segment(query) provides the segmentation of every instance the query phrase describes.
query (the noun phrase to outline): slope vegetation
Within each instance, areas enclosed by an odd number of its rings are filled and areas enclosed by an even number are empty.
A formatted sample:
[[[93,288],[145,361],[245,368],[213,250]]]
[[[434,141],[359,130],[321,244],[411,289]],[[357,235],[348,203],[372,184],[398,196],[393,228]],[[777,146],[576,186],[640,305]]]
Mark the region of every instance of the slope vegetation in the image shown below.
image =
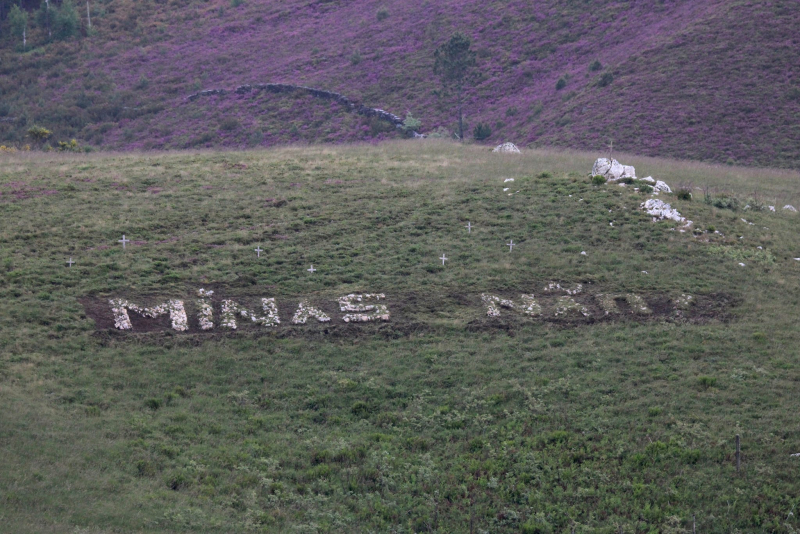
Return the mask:
[[[519,144],[571,146],[597,150],[610,143],[634,153],[775,166],[797,166],[800,137],[800,86],[796,71],[797,38],[793,26],[800,8],[789,0],[762,2],[689,1],[603,2],[595,0],[479,2],[475,0],[405,1],[286,0],[281,2],[172,0],[168,2],[110,0],[94,4],[93,28],[87,37],[47,44],[44,29],[31,29],[29,51],[19,52],[7,32],[0,70],[2,133],[9,141],[22,142],[26,127],[35,122],[55,129],[57,137],[76,137],[89,144],[119,148],[172,148],[190,146],[254,146],[296,141],[352,141],[396,135],[365,118],[342,117],[343,110],[315,101],[289,112],[295,102],[237,94],[189,104],[185,97],[204,89],[226,89],[252,83],[290,83],[335,91],[367,106],[384,108],[403,117],[408,110],[423,120],[423,131],[454,127],[452,104],[438,92],[439,84],[432,74],[433,50],[458,29],[471,36],[479,58],[479,76],[470,90],[466,116],[469,127],[485,123],[493,130],[488,143],[509,139]]]

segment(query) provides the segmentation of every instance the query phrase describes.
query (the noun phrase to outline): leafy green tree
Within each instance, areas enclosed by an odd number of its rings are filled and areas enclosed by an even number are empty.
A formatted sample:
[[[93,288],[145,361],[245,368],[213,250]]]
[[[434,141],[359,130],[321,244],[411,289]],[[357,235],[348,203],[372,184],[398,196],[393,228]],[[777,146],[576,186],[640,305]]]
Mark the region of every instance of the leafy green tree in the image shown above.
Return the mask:
[[[26,47],[27,24],[28,20],[27,12],[23,11],[16,5],[14,5],[9,12],[8,20],[12,35],[23,40],[23,47]]]
[[[57,39],[67,39],[73,36],[77,33],[79,26],[79,17],[72,0],[65,0],[54,16],[53,25],[54,34]]]
[[[46,0],[45,3],[41,4],[36,13],[36,19],[37,25],[43,28],[47,28],[48,36],[52,40],[52,28],[54,21],[55,9],[51,9],[49,5],[49,0]]]
[[[470,49],[472,39],[458,31],[445,43],[436,49],[434,56],[435,60],[434,71],[440,78],[445,91],[454,94],[458,110],[459,134],[462,142],[464,138],[463,125],[463,104],[465,87],[473,81],[476,62],[476,53]]]

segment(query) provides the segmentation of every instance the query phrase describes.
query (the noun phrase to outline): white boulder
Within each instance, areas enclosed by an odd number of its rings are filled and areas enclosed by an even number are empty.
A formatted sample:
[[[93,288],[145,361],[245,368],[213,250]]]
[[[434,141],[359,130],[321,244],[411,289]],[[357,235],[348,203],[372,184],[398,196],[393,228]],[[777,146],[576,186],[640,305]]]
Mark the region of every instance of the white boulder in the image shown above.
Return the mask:
[[[652,216],[654,221],[671,220],[683,223],[687,222],[676,209],[671,208],[670,204],[658,199],[649,199],[639,206]]]
[[[646,182],[650,184],[655,184],[656,182],[656,180],[651,177],[653,176],[646,176],[648,177],[640,178],[639,181],[641,181]]]
[[[630,178],[636,180],[635,169],[633,166],[628,166],[620,164],[616,159],[600,158],[595,161],[592,170],[592,176],[599,175],[605,177],[609,181],[613,182],[625,178]]]
[[[788,204],[783,207],[783,210],[787,210],[791,212],[797,212],[797,209],[791,205],[788,205]]]
[[[668,185],[664,182],[660,180],[657,180],[654,187],[654,192],[664,192],[671,193],[672,191]]]
[[[521,153],[517,146],[510,142],[506,142],[500,145],[499,145],[492,150],[492,152],[503,153],[514,153],[519,154]]]

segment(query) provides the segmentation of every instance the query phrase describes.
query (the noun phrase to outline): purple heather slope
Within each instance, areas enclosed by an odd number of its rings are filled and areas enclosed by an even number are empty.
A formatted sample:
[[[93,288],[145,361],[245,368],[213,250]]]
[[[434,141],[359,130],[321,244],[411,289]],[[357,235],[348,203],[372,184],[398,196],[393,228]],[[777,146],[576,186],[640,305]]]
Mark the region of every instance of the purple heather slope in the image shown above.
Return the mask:
[[[185,97],[202,89],[232,89],[247,83],[282,83],[304,85],[339,92],[353,100],[402,115],[409,111],[423,120],[423,130],[455,127],[451,104],[437,95],[438,81],[432,74],[433,50],[457,30],[469,35],[478,54],[480,76],[470,91],[466,111],[469,128],[483,121],[494,131],[487,144],[508,140],[524,145],[551,145],[600,150],[611,139],[623,150],[651,155],[779,166],[800,166],[800,80],[796,79],[798,43],[793,23],[800,18],[800,4],[793,1],[652,0],[643,2],[584,0],[501,1],[451,0],[423,1],[316,0],[247,1],[235,8],[229,1],[151,3],[149,10],[133,8],[128,0],[116,0],[120,10],[97,21],[99,27],[120,19],[118,28],[83,39],[80,58],[70,64],[67,83],[52,87],[52,95],[68,104],[83,83],[80,74],[90,71],[112,83],[116,91],[126,96],[130,108],[148,108],[152,112],[87,123],[81,133],[97,143],[118,148],[269,145],[289,141],[348,141],[389,137],[397,134],[348,114],[340,105],[303,96],[233,95],[206,97],[190,103]],[[120,30],[133,14],[137,17],[131,31]],[[592,72],[588,66],[598,59],[604,68]],[[557,91],[558,78],[565,78],[566,86]]]

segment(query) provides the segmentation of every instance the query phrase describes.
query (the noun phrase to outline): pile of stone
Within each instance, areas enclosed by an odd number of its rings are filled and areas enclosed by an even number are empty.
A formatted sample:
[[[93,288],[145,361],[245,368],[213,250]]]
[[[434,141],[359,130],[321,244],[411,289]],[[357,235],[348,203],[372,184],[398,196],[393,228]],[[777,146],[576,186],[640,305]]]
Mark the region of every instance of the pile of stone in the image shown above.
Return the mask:
[[[594,164],[591,173],[592,176],[603,176],[609,182],[626,182],[630,180],[643,182],[653,187],[654,193],[663,192],[672,193],[671,189],[665,182],[654,179],[650,176],[642,178],[637,178],[634,166],[623,165],[613,158],[598,158]]]

